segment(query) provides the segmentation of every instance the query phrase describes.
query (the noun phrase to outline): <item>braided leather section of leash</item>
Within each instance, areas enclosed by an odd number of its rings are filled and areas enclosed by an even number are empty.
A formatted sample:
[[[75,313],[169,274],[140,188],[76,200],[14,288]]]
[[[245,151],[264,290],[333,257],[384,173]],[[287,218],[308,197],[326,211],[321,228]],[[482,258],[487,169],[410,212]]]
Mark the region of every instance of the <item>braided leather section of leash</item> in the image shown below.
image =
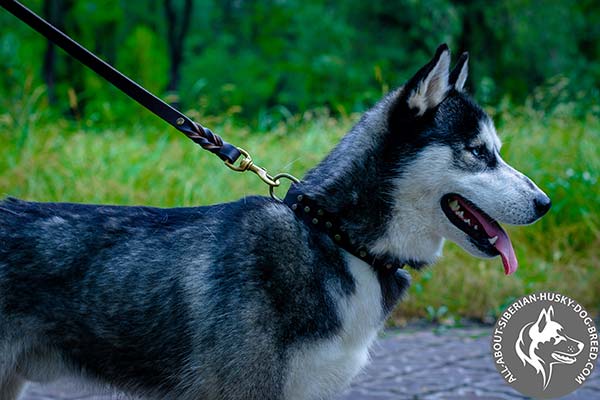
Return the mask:
[[[202,126],[192,121],[193,126],[196,130],[196,132],[184,131],[184,134],[193,141],[204,149],[209,151],[217,155],[224,161],[234,162],[241,154],[236,147],[226,142],[218,135],[214,133],[209,129]]]
[[[223,146],[223,142],[222,138],[218,135],[212,132],[209,128],[205,128],[195,123],[196,128],[198,129],[198,133],[195,135],[188,135],[188,137],[203,148],[210,151],[217,151]]]

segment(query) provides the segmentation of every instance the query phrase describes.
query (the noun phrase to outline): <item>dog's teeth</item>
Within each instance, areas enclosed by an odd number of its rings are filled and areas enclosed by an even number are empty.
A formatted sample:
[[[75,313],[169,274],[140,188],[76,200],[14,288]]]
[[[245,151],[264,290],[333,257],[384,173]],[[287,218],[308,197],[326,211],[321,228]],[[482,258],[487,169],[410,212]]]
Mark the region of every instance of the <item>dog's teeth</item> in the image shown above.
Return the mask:
[[[495,237],[491,238],[488,239],[491,245],[494,245],[498,239],[498,236],[493,236]]]
[[[463,211],[460,211],[456,212],[456,214],[457,215],[461,218],[464,218],[464,213]]]
[[[474,225],[474,229],[477,230],[478,230],[478,225]]]
[[[454,200],[449,203],[450,208],[454,211],[457,211],[460,207],[457,200]]]
[[[469,225],[471,225],[471,223],[470,219],[466,219],[465,222]]]

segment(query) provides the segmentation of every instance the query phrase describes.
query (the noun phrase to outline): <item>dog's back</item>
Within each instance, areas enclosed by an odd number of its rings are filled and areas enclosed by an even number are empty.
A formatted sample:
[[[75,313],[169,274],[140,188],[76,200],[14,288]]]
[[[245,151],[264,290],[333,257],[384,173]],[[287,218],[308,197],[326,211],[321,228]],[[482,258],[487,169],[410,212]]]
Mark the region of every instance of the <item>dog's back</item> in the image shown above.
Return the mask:
[[[43,204],[9,200],[2,203],[0,229],[0,290],[3,315],[13,321],[14,335],[21,338],[25,358],[30,353],[41,353],[42,358],[58,358],[75,367],[84,367],[88,372],[112,375],[110,379],[127,380],[129,374],[161,382],[165,386],[174,386],[173,378],[184,363],[185,349],[189,344],[182,275],[185,264],[176,262],[186,260],[188,267],[193,259],[192,251],[203,246],[201,237],[194,237],[193,232],[182,232],[180,224],[186,219],[192,228],[195,221],[201,222],[207,212],[203,209],[162,210],[132,207],[128,208],[66,204]],[[177,245],[186,240],[189,247]],[[204,267],[199,260],[198,268]]]
[[[9,199],[0,204],[0,348],[12,350],[0,353],[5,378],[12,372],[31,380],[51,379],[48,372],[80,371],[91,377],[101,377],[122,387],[166,398],[187,398],[219,393],[218,398],[254,398],[247,388],[256,387],[266,399],[281,396],[285,378],[286,349],[296,342],[330,336],[341,325],[328,291],[351,294],[354,283],[343,262],[332,264],[331,260],[340,259],[338,249],[315,242],[306,227],[297,221],[288,208],[269,199],[254,197],[232,203],[209,207],[166,209],[27,202]],[[314,258],[327,257],[327,263]]]

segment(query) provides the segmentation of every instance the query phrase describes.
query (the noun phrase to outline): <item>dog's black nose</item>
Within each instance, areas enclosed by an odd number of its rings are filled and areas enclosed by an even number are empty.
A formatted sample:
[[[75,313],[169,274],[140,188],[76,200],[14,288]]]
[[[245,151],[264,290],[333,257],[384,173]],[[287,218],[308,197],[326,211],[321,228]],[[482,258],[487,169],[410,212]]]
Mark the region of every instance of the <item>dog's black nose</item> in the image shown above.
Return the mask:
[[[548,212],[551,207],[551,201],[549,197],[543,194],[534,199],[534,204],[536,212],[538,214],[538,218],[544,215]]]

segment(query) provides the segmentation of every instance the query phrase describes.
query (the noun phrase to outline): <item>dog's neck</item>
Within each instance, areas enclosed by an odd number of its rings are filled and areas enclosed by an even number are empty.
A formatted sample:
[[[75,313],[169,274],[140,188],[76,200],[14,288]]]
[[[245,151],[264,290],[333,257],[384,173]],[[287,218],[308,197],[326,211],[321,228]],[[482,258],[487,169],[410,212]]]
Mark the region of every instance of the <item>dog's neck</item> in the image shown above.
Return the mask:
[[[360,246],[364,246],[372,253],[383,258],[391,259],[414,266],[420,266],[431,263],[441,254],[442,238],[414,223],[414,218],[407,218],[413,207],[412,203],[403,208],[403,202],[408,201],[397,186],[399,180],[397,175],[398,161],[403,155],[397,137],[390,144],[388,121],[380,116],[388,114],[376,108],[390,106],[385,102],[381,102],[363,116],[361,123],[354,127],[321,163],[307,174],[298,187],[330,213],[335,214],[350,238]]]

